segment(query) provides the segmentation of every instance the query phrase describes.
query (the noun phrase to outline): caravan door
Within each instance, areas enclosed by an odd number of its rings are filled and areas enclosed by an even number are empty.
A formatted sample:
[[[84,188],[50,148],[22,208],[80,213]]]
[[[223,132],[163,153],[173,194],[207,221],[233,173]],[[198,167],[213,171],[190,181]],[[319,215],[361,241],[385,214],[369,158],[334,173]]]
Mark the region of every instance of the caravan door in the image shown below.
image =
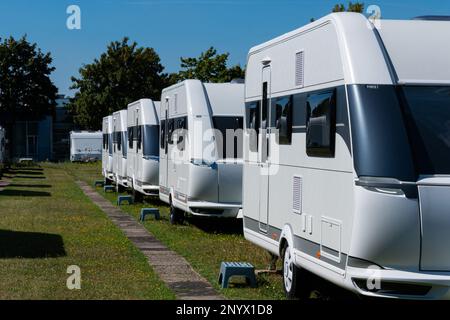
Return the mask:
[[[262,95],[260,119],[260,127],[259,138],[260,140],[259,145],[258,162],[260,163],[259,186],[259,227],[262,232],[268,232],[268,219],[269,197],[270,146],[270,121],[271,87],[271,66],[265,66],[262,70]]]
[[[166,101],[160,103],[164,103],[164,107],[161,111],[160,132],[160,170],[159,174],[160,178],[160,185],[165,188],[168,188],[168,130],[168,110],[169,102],[167,98]]]

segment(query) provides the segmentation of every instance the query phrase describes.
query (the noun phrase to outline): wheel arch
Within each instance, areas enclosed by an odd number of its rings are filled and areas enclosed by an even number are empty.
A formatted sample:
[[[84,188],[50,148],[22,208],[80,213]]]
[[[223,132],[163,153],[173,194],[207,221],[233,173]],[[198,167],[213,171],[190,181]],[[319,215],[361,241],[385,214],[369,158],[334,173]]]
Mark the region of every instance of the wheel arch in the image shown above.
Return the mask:
[[[279,253],[280,257],[282,256],[282,252],[286,244],[292,248],[294,248],[294,238],[291,225],[289,224],[284,225],[284,226],[280,235],[279,246]]]

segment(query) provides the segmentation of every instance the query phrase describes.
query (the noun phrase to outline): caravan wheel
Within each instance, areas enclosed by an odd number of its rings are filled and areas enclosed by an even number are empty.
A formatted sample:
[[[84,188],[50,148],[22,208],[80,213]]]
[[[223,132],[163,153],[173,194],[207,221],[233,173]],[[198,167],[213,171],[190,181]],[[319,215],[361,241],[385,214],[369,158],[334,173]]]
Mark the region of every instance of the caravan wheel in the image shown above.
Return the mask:
[[[134,188],[134,184],[132,188],[132,193],[133,203],[140,202],[142,202],[143,198],[143,197],[142,193],[141,193]]]
[[[287,243],[284,248],[282,253],[283,265],[283,285],[286,296],[289,299],[295,299],[299,297],[299,286],[298,286],[300,270],[295,266],[294,261],[294,255],[291,249]]]
[[[174,207],[171,201],[170,203],[170,223],[173,225],[182,223],[184,219],[184,213],[180,210]]]

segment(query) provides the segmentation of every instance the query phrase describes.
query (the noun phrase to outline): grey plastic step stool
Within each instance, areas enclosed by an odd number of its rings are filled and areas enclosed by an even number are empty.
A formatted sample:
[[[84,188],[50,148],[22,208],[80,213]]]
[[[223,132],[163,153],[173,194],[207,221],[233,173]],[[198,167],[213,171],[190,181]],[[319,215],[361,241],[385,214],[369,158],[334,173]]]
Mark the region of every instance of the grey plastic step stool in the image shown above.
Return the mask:
[[[145,221],[146,214],[147,215],[154,215],[156,221],[160,219],[160,216],[159,209],[155,208],[142,208],[141,210],[140,217],[140,221]]]
[[[104,191],[105,193],[109,191],[114,192],[115,190],[114,186],[110,185],[106,185],[102,188],[104,188]]]
[[[120,195],[117,200],[117,204],[119,207],[122,203],[122,202],[126,201],[129,205],[133,203],[133,201],[132,196],[128,195]]]
[[[102,180],[96,180],[94,183],[94,187],[96,187],[101,186],[99,187],[104,187],[104,181]]]
[[[236,276],[244,276],[253,289],[257,286],[254,267],[252,264],[244,262],[222,262],[221,265],[219,279],[218,281],[222,288],[228,288],[229,281],[231,277]]]

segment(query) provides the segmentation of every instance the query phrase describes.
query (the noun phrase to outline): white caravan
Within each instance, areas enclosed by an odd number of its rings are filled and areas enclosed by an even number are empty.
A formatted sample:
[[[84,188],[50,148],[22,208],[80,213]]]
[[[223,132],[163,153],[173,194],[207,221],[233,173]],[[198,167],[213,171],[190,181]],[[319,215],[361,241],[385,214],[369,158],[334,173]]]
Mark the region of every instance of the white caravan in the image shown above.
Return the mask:
[[[114,180],[113,167],[113,117],[110,115],[103,118],[102,127],[103,140],[102,151],[102,173],[105,179],[105,184],[110,184]]]
[[[142,99],[128,105],[127,117],[128,137],[127,167],[128,185],[132,190],[135,200],[139,200],[142,195],[152,196],[158,195],[159,187],[159,113],[160,103],[152,101],[151,99]]]
[[[127,110],[125,109],[113,113],[112,118],[113,126],[112,124],[113,134],[113,178],[116,185],[116,190],[121,191],[127,187],[127,140],[128,142],[127,133]]]
[[[163,90],[161,98],[160,125],[160,146],[159,191],[160,199],[171,206],[171,223],[181,222],[185,213],[200,216],[236,217],[241,210],[242,194],[242,132],[244,105],[244,85],[236,83],[215,84],[203,83],[197,80],[187,80]],[[232,137],[225,135],[227,128],[231,133]],[[224,151],[226,145],[232,145]]]
[[[340,13],[331,15],[251,49],[246,70],[243,190],[244,237],[283,259],[285,291],[290,298],[299,292],[299,269],[304,268],[336,284],[365,296],[423,299],[450,297],[450,78],[450,41],[444,41],[450,34],[450,22],[436,21],[377,21],[373,24],[362,15],[353,13]]]
[[[102,131],[95,132],[85,131],[70,131],[70,162],[82,162],[99,161],[102,156]]]

